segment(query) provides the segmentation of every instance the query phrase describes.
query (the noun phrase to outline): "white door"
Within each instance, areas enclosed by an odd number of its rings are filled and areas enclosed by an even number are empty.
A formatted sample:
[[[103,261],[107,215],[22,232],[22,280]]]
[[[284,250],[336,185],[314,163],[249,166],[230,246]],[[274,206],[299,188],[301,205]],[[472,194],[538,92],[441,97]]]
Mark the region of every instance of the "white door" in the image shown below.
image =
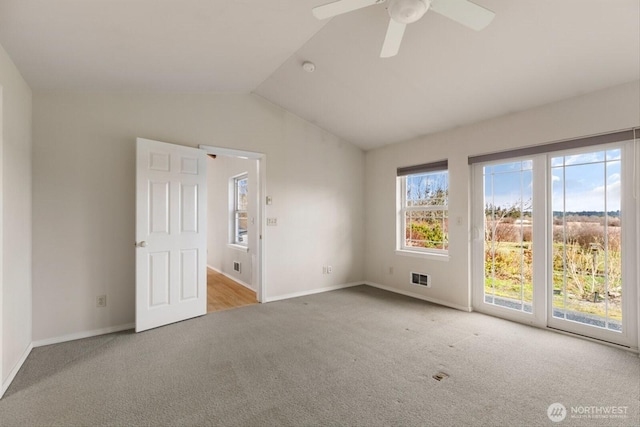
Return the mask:
[[[139,138],[137,142],[136,221],[136,332],[142,331],[206,314],[207,297],[206,286],[206,155],[202,150]]]

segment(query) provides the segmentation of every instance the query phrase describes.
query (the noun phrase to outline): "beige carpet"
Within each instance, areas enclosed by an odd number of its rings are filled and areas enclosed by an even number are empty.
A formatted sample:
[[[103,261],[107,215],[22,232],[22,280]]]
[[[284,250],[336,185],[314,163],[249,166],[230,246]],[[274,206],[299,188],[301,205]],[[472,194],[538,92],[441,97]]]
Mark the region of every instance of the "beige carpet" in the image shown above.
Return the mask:
[[[353,288],[215,313],[200,318],[138,334],[126,332],[34,349],[0,404],[0,424],[10,426],[39,425],[145,425],[300,426],[304,425],[395,426],[428,426],[639,425],[640,361],[637,355],[603,345],[478,314],[461,312],[363,286]],[[566,419],[552,424],[546,410],[556,401],[566,407]],[[602,411],[614,407],[626,413],[604,417]],[[601,412],[599,417],[585,418],[585,410]],[[438,382],[432,376],[441,372],[450,376]]]

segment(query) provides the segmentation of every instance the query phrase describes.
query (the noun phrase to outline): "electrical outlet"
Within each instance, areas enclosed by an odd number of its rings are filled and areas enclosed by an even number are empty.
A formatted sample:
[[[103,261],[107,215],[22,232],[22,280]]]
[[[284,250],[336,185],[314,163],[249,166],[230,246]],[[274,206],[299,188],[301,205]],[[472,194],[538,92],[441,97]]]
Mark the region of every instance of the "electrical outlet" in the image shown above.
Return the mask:
[[[107,305],[107,296],[105,295],[101,295],[96,297],[96,307],[106,307]]]
[[[327,267],[327,274],[332,274],[332,266],[330,265],[328,266]]]

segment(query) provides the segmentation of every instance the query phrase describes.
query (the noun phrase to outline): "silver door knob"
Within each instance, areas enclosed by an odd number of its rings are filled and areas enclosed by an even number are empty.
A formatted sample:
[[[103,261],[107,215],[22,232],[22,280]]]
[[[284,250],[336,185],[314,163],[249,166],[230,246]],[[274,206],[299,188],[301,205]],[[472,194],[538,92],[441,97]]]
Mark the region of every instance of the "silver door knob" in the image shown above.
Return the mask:
[[[138,243],[136,243],[137,248],[138,247],[143,247],[143,248],[148,246],[147,242],[146,241],[142,241]]]

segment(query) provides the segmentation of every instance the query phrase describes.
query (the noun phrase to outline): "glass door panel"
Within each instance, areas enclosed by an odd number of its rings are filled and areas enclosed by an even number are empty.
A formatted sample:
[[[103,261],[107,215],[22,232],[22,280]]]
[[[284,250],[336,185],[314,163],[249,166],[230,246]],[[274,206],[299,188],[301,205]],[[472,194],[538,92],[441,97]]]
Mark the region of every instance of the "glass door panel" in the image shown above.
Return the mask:
[[[532,314],[533,306],[533,261],[532,238],[533,214],[532,205],[533,199],[532,180],[533,161],[523,160],[484,166],[483,171],[484,193],[484,290],[483,303]]]
[[[622,274],[621,239],[623,231],[621,221],[621,149],[612,149],[573,155],[551,157],[552,221],[552,317],[584,325],[622,333]]]

